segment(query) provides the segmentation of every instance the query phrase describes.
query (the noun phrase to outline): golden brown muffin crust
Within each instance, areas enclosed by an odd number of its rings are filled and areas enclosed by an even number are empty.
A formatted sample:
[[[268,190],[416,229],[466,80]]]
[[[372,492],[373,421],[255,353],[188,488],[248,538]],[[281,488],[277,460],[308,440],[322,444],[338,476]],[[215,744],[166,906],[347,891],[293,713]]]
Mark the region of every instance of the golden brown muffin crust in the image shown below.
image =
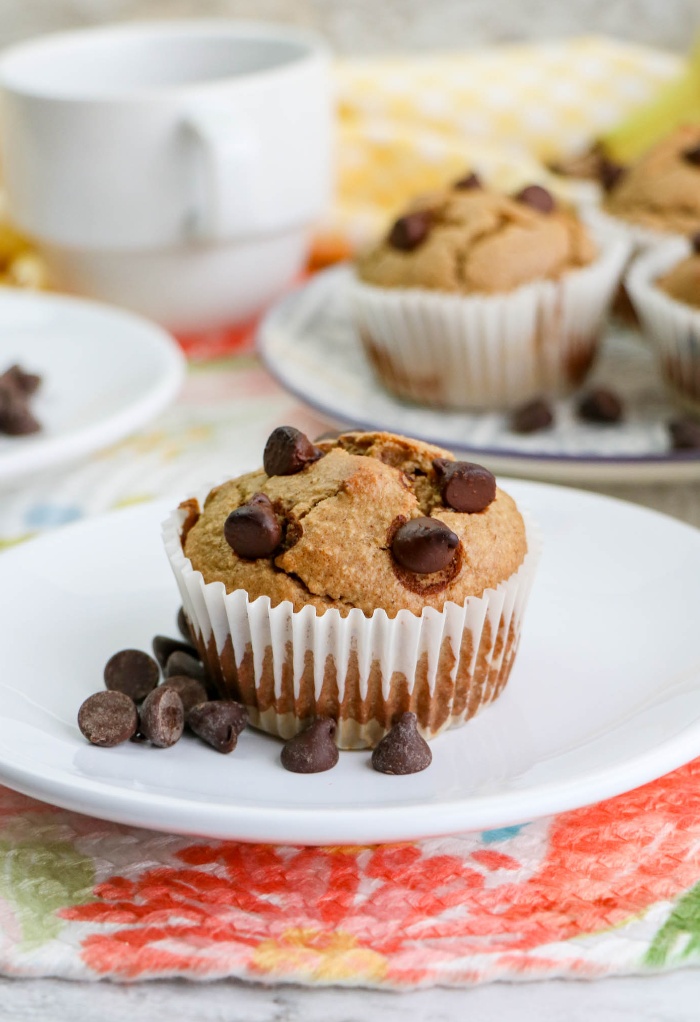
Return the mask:
[[[262,469],[217,486],[208,496],[202,514],[186,535],[183,549],[195,569],[201,571],[206,582],[221,581],[228,592],[244,588],[252,600],[267,594],[274,605],[289,599],[297,611],[309,603],[321,612],[332,606],[345,615],[355,606],[368,615],[382,607],[391,618],[404,608],[419,615],[425,605],[441,609],[448,600],[462,605],[470,594],[478,596],[516,572],[527,551],[524,522],[512,499],[502,490],[484,511],[471,515],[444,507],[432,463],[435,458],[454,460],[451,454],[437,447],[385,433],[346,433],[336,440],[319,443],[325,455],[294,475],[268,477]],[[390,549],[392,531],[404,521],[428,514],[446,523],[461,541],[454,570],[411,577],[397,567]],[[259,492],[266,493],[287,527],[281,549],[273,556],[248,561],[237,556],[223,537],[226,516]]]
[[[700,230],[700,167],[683,157],[683,153],[700,145],[700,124],[689,124],[680,127],[653,147],[624,174],[605,200],[604,208],[612,214],[644,227],[675,233],[690,234]]]
[[[543,213],[515,199],[481,188],[466,191],[450,190],[428,198],[414,207],[433,210],[433,224],[427,236],[413,251],[402,251],[392,246],[387,239],[359,258],[357,265],[359,277],[369,284],[386,287],[417,287],[464,294],[487,294],[507,292],[534,280],[558,278],[568,270],[589,264],[596,256],[596,248],[584,226],[570,209],[560,206],[550,213]]]
[[[656,281],[656,286],[676,300],[693,307],[700,308],[700,254],[693,254],[682,260],[663,276]]]

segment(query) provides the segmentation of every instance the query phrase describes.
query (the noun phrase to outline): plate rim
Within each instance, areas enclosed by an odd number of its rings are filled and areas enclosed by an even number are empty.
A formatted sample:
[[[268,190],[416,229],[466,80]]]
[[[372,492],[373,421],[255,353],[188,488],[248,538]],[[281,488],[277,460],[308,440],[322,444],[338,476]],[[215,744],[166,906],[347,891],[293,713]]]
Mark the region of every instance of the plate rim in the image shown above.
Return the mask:
[[[108,318],[117,324],[121,321],[125,329],[136,328],[147,338],[161,365],[160,374],[141,397],[127,406],[92,424],[57,435],[35,436],[31,446],[20,443],[16,449],[0,452],[0,486],[20,482],[46,469],[58,468],[119,441],[140,428],[162,411],[177,396],[185,379],[187,362],[174,337],[162,326],[129,310],[91,299],[72,295],[36,292],[10,287],[0,289],[0,319],[3,304],[33,305],[38,304],[49,310],[58,306],[64,315],[66,309]]]
[[[309,808],[231,805],[218,801],[204,801],[150,792],[133,792],[60,770],[30,768],[24,763],[8,763],[0,740],[0,782],[27,795],[73,811],[124,824],[175,833],[204,835],[218,839],[305,845],[399,841],[513,825],[589,805],[627,792],[658,778],[700,755],[700,716],[676,735],[615,765],[587,771],[572,780],[540,783],[533,788],[501,794],[483,794],[444,803],[413,803],[320,811],[318,806]],[[84,518],[4,551],[3,557],[21,560],[27,545],[46,545],[86,527],[101,529],[115,517],[156,520],[166,515],[171,503],[167,498]],[[697,534],[700,530],[666,514],[617,498],[581,491],[588,500],[616,503],[646,516],[665,519],[681,530]],[[570,496],[572,488],[531,481],[503,480],[506,486],[565,491]],[[526,810],[518,813],[515,803],[527,799]],[[593,787],[594,794],[584,792]]]
[[[580,455],[522,451],[512,448],[474,447],[431,435],[417,425],[412,434],[425,442],[485,459],[501,469],[533,479],[587,481],[607,480],[634,483],[652,481],[668,483],[700,478],[700,451],[671,451],[664,455]],[[330,288],[333,277],[340,279],[350,271],[350,263],[342,263],[323,270],[296,286],[268,309],[258,324],[255,335],[256,350],[265,368],[282,387],[313,410],[335,422],[339,421],[331,403],[290,381],[283,362],[274,358],[271,353],[273,331],[279,330],[289,307],[293,307],[300,294],[313,288]],[[379,424],[358,414],[351,417],[351,426],[367,430],[396,428],[386,424]],[[404,403],[387,392],[388,399],[404,407]],[[406,410],[410,411],[412,405],[405,403]]]

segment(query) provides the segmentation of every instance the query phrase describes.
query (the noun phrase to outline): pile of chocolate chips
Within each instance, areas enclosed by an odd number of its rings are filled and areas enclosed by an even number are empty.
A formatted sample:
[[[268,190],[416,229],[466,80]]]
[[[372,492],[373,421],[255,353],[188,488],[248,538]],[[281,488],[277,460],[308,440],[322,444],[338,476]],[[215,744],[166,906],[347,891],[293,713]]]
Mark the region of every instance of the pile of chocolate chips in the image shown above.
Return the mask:
[[[185,641],[159,636],[153,638],[153,657],[139,649],[124,649],[114,654],[104,667],[105,690],[97,692],[83,701],[78,714],[78,725],[83,735],[93,744],[104,747],[113,747],[126,741],[147,741],[157,748],[168,748],[178,741],[186,727],[218,752],[229,753],[235,749],[238,737],[248,721],[245,707],[235,701],[218,699],[214,696],[203,664],[192,642],[188,621],[181,607],[178,616],[178,625]]]
[[[40,431],[41,425],[30,408],[30,400],[40,387],[42,381],[40,376],[26,371],[18,364],[14,364],[0,375],[0,433],[12,436],[28,435]]]

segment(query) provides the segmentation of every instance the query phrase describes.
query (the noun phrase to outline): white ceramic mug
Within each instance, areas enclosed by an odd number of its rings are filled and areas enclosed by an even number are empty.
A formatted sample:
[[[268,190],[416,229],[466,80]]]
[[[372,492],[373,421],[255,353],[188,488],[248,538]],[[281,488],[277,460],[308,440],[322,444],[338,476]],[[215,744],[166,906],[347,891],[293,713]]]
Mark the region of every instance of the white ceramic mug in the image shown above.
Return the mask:
[[[304,261],[309,228],[325,209],[330,195],[331,101],[328,52],[315,37],[290,29],[238,21],[192,21],[129,24],[44,37],[7,50],[0,60],[0,146],[9,213],[15,224],[39,244],[57,285],[133,307],[179,330],[239,322],[257,311],[293,277]]]

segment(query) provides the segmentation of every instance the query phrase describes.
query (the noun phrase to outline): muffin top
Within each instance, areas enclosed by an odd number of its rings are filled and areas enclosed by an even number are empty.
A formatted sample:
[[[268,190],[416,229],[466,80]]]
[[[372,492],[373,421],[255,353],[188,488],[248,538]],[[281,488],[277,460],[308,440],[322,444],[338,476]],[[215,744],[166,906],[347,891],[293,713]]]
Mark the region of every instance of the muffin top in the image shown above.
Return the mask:
[[[657,279],[656,286],[674,299],[695,308],[700,308],[700,235],[695,235],[691,242],[693,247],[690,255],[680,261],[664,275]]]
[[[374,285],[386,287],[417,287],[464,294],[488,294],[508,292],[532,281],[558,278],[568,270],[586,265],[595,258],[596,249],[585,227],[570,208],[558,204],[546,190],[536,185],[523,189],[516,197],[510,197],[482,187],[475,175],[470,175],[464,182],[440,193],[417,201],[407,213],[398,219],[380,243],[357,260],[359,279]]]
[[[606,197],[604,208],[610,213],[644,227],[667,232],[689,234],[700,230],[700,124],[688,124],[680,127],[653,147],[624,173],[619,178]]]
[[[201,511],[190,501],[182,505],[189,514],[182,530],[183,551],[207,582],[221,581],[229,592],[243,588],[252,600],[267,594],[274,606],[288,599],[297,611],[310,604],[320,612],[335,606],[343,616],[356,607],[368,616],[381,607],[393,618],[403,608],[419,615],[426,605],[440,610],[448,600],[459,604],[513,575],[528,551],[523,520],[512,498],[499,489],[488,470],[459,461],[440,448],[392,434],[349,432],[314,445],[292,427],[279,427],[269,438],[264,459],[266,467],[226,482],[210,492]]]

